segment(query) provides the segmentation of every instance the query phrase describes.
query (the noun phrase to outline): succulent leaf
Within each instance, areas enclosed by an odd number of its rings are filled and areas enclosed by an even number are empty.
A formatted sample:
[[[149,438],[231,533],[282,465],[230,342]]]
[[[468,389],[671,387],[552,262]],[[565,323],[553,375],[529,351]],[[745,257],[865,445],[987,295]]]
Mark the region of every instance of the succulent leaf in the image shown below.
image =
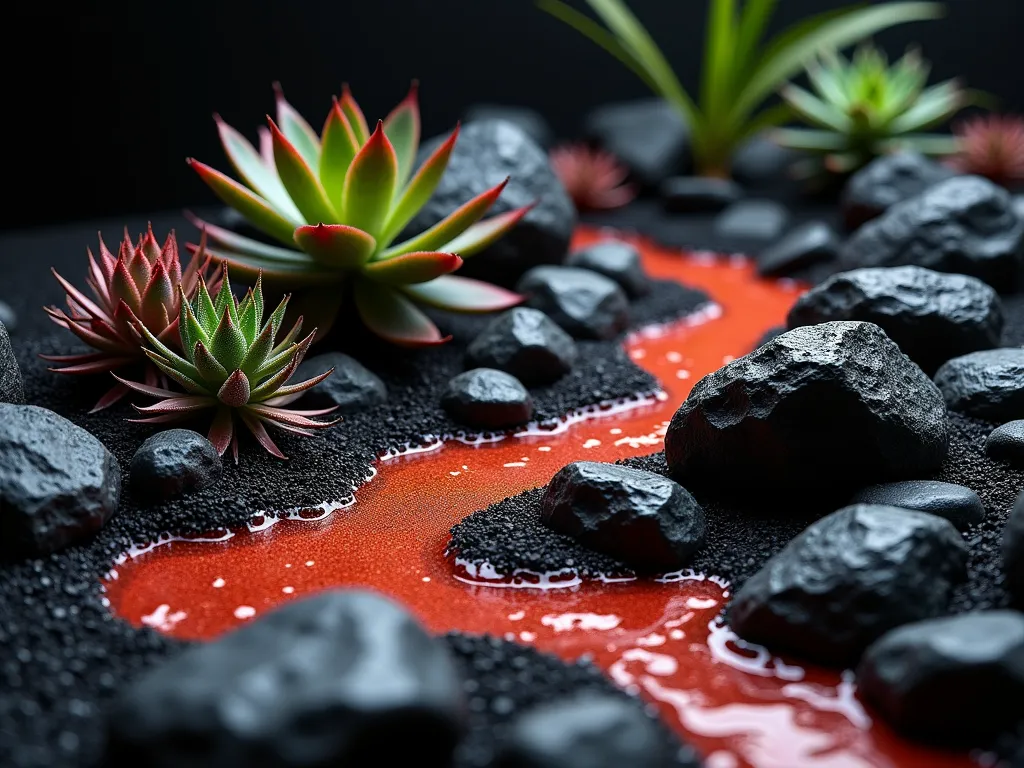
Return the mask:
[[[288,219],[293,220],[301,220],[301,215],[289,196],[272,164],[268,165],[256,149],[236,130],[221,119],[219,115],[214,115],[220,139],[226,154],[235,170],[245,183]]]
[[[226,309],[217,328],[212,337],[210,351],[226,370],[232,371],[239,367],[247,352],[247,343],[243,333],[231,316],[231,312]]]
[[[263,198],[227,176],[202,163],[190,158],[187,162],[199,174],[202,179],[225,204],[235,209],[260,230],[284,243],[290,242],[294,230],[301,222],[288,219]]]
[[[197,341],[193,347],[192,360],[201,378],[205,381],[225,381],[229,375],[228,371],[209,350],[203,341]]]
[[[418,101],[418,83],[414,80],[408,94],[383,121],[384,131],[394,147],[398,164],[398,185],[403,186],[411,174],[419,145],[421,128]]]
[[[280,83],[273,83],[275,95],[277,116],[277,122],[288,142],[293,145],[308,165],[313,168],[318,167],[320,151],[320,143],[316,134],[308,123],[292,106],[285,98]]]
[[[458,269],[464,263],[456,253],[434,252],[415,252],[373,262],[366,267],[364,274],[370,279],[395,286],[422,283],[450,273]]]
[[[417,302],[425,305],[456,312],[473,313],[500,311],[520,304],[524,297],[518,294],[482,281],[451,275],[447,275],[423,284],[403,287],[403,291],[414,298]]]
[[[443,337],[431,320],[410,301],[394,289],[364,279],[355,283],[354,296],[356,308],[362,320],[371,331],[386,340],[400,346],[430,346],[444,343],[449,338]]]
[[[281,180],[306,222],[334,222],[338,215],[329,201],[317,175],[313,169],[316,165],[311,166],[292,143],[285,136],[274,122],[268,118],[269,125],[273,141],[275,162]]]
[[[432,196],[445,171],[459,134],[458,125],[449,138],[436,149],[419,168],[400,196],[389,214],[381,239],[382,244],[389,244],[414,217]]]
[[[295,242],[318,263],[327,266],[349,270],[360,268],[370,259],[376,249],[376,242],[372,235],[356,227],[340,224],[318,224],[314,226],[307,225],[297,228],[295,232]]]
[[[373,134],[356,155],[347,171],[343,196],[343,220],[349,225],[363,230],[376,238],[383,228],[396,190],[398,175],[398,160],[395,150],[383,129],[383,124],[380,120]]]
[[[356,138],[360,145],[365,144],[369,137],[369,133],[368,124],[363,112],[355,100],[347,83],[342,85],[342,95],[339,101],[341,108],[354,132]]]
[[[474,255],[485,249],[498,240],[517,225],[521,219],[533,209],[534,204],[507,212],[473,224],[461,234],[446,244],[445,249],[457,253],[464,258]]]
[[[345,180],[348,169],[361,146],[354,133],[336,97],[324,126],[322,137],[322,149],[319,168],[320,179],[328,198],[335,210],[344,210],[342,205]]]
[[[240,408],[249,402],[250,392],[250,382],[241,370],[235,370],[227,379],[218,391],[217,396],[221,403],[232,408]]]

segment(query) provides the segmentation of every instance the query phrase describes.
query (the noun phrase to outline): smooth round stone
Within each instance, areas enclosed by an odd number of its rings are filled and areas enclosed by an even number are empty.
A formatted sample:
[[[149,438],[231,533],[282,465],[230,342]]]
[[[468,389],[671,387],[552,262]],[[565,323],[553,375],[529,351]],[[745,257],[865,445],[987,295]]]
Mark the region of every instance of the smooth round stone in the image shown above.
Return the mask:
[[[991,432],[986,441],[985,449],[988,456],[994,459],[1019,466],[1024,466],[1024,420],[1014,420],[1001,425]]]
[[[821,262],[835,259],[840,246],[840,239],[828,224],[818,221],[810,221],[792,230],[776,243],[761,253],[757,258],[757,267],[759,275],[775,277],[788,275],[795,271]]]
[[[738,201],[718,215],[714,223],[715,232],[722,237],[765,244],[780,238],[789,220],[789,213],[785,206],[772,200],[756,199]]]
[[[665,210],[674,213],[712,213],[722,211],[743,197],[743,189],[732,180],[690,176],[692,177],[673,177],[665,180],[660,186],[660,194]]]
[[[540,310],[524,307],[516,307],[494,318],[467,348],[467,359],[473,367],[498,369],[517,377],[524,385],[533,386],[553,383],[570,371],[578,356],[577,346],[572,337]]]
[[[930,513],[948,520],[961,531],[981,521],[985,515],[984,505],[977,493],[963,486],[934,480],[911,480],[873,485],[862,489],[855,494],[850,502],[890,506]]]
[[[169,499],[210,486],[222,474],[222,461],[212,443],[205,437],[196,432],[186,429],[171,429],[156,434],[145,440],[134,455],[130,465],[130,481],[133,494],[140,498],[152,501]]]
[[[615,281],[626,293],[631,298],[637,298],[650,292],[650,280],[643,270],[639,252],[631,244],[615,240],[606,240],[570,254],[566,261],[567,266],[579,267],[599,273]]]
[[[352,357],[339,352],[329,352],[308,359],[302,362],[293,377],[292,381],[299,382],[314,378],[333,368],[333,373],[303,395],[302,403],[311,408],[325,408],[336,407],[339,413],[348,413],[385,402],[387,398],[387,390],[382,380]]]
[[[487,429],[502,429],[523,424],[533,416],[533,404],[529,393],[520,381],[510,374],[495,369],[479,368],[458,375],[451,379],[442,400],[442,405],[454,419],[471,427]]]
[[[971,353],[949,360],[938,369],[934,379],[949,409],[993,422],[1007,422],[1024,417],[1024,348],[999,348]]]

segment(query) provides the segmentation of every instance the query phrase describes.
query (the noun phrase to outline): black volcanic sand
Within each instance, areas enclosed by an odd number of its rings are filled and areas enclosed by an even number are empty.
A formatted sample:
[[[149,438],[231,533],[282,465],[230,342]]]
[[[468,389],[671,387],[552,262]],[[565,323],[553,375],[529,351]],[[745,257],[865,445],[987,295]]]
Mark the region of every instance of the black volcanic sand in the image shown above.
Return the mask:
[[[281,437],[278,444],[291,460],[282,463],[243,438],[239,467],[227,462],[222,479],[215,486],[176,501],[153,506],[139,505],[125,483],[119,512],[93,541],[40,560],[0,563],[0,766],[93,766],[102,755],[104,704],[138,672],[186,646],[149,629],[134,629],[103,606],[99,581],[128,546],[151,541],[162,533],[189,534],[239,526],[258,510],[278,511],[345,499],[364,480],[375,457],[387,449],[462,430],[439,407],[439,394],[450,377],[463,369],[464,348],[488,319],[437,314],[436,319],[456,339],[443,347],[413,354],[385,354],[383,361],[359,357],[388,384],[390,402],[346,417],[344,423],[313,438]],[[52,264],[76,285],[85,277],[85,246],[96,247],[95,224],[40,233],[13,234],[0,239],[0,296],[19,312],[19,326],[13,340],[23,372],[27,402],[55,410],[96,435],[117,456],[125,475],[134,451],[156,428],[125,421],[135,415],[126,402],[93,416],[86,413],[108,384],[100,379],[52,375],[35,355],[40,352],[72,352],[74,339],[52,328],[38,306],[63,301],[62,294],[43,266]],[[452,634],[447,640],[465,663],[471,697],[471,735],[462,748],[459,766],[484,766],[504,723],[525,705],[577,688],[611,687],[592,665],[570,665],[516,645]],[[552,386],[532,389],[538,420],[552,420],[582,406],[656,390],[657,382],[628,359],[618,341],[581,343],[577,369]],[[632,307],[634,327],[687,315],[707,300],[705,295],[670,282],[658,282],[650,295]],[[161,241],[168,227],[177,227],[181,242],[194,234],[178,215],[154,217],[154,228]],[[123,224],[101,226],[113,248]],[[145,220],[129,222],[130,231],[137,234],[145,225]],[[207,424],[193,425],[204,433]]]

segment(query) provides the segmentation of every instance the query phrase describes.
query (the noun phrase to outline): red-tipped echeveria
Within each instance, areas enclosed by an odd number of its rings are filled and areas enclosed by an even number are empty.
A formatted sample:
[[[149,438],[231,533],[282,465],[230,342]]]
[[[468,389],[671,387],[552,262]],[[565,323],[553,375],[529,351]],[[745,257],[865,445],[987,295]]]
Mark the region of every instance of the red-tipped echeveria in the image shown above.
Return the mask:
[[[963,172],[984,176],[996,183],[1008,186],[1024,181],[1024,117],[1012,115],[987,115],[971,118],[954,126],[954,133],[958,141],[958,152],[952,159],[952,164]]]
[[[44,309],[56,324],[70,331],[96,352],[70,355],[42,355],[44,359],[62,366],[50,370],[67,374],[88,374],[108,372],[139,363],[144,364],[146,383],[152,386],[162,382],[162,375],[146,356],[143,343],[132,326],[135,320],[164,343],[176,346],[182,295],[190,298],[195,292],[200,280],[208,271],[208,259],[203,243],[195,249],[187,265],[182,269],[175,233],[171,230],[161,248],[150,225],[134,246],[127,228],[116,257],[108,249],[100,234],[98,257],[88,248],[89,273],[86,281],[92,297],[75,287],[55,270],[51,270],[66,294],[67,310],[52,306]],[[119,382],[96,403],[92,412],[111,406],[129,391]]]
[[[624,206],[637,196],[637,188],[625,182],[629,172],[613,154],[602,150],[591,148],[584,144],[560,146],[550,150],[550,160],[552,167],[579,211],[610,209]]]
[[[276,88],[276,120],[268,117],[268,128],[261,130],[259,151],[219,117],[215,118],[225,151],[241,182],[190,158],[188,162],[219,198],[284,247],[268,245],[197,219],[216,248],[215,255],[250,280],[260,271],[267,282],[286,290],[316,289],[321,311],[331,319],[349,295],[364,325],[383,339],[404,346],[434,345],[447,341],[420,307],[429,306],[460,312],[489,312],[520,303],[522,297],[488,283],[452,275],[466,258],[486,248],[512,228],[530,210],[527,206],[482,221],[503,190],[507,180],[471,199],[433,227],[400,243],[393,242],[436,190],[457,139],[458,128],[418,168],[414,168],[420,140],[420,119],[415,82],[407,97],[372,130],[346,85],[335,100],[319,136]]]

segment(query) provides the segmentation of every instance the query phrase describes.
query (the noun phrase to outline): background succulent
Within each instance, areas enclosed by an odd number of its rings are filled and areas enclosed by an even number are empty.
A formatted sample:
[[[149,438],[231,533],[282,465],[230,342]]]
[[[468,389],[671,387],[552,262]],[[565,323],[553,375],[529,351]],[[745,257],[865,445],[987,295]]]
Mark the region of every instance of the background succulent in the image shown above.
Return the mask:
[[[953,127],[959,149],[953,159],[953,164],[963,172],[983,176],[1006,187],[1024,182],[1024,117],[1013,115],[981,115],[960,122]]]
[[[550,161],[553,169],[565,188],[578,211],[609,209],[625,205],[637,196],[637,189],[626,182],[629,170],[611,153],[582,144],[558,146],[550,151]]]
[[[163,379],[158,369],[150,364],[138,335],[132,325],[134,318],[163,343],[177,347],[181,296],[191,297],[195,292],[202,275],[208,272],[208,257],[202,245],[196,249],[184,270],[181,265],[175,233],[171,230],[161,248],[150,225],[134,247],[126,229],[116,257],[108,250],[100,234],[98,257],[88,248],[89,271],[87,281],[92,298],[71,284],[55,270],[51,270],[66,294],[67,311],[51,306],[44,309],[55,323],[71,332],[96,351],[91,353],[68,355],[42,355],[44,359],[64,366],[50,370],[67,374],[90,374],[117,370],[129,365],[141,363],[145,365],[145,383],[157,385]],[[121,399],[129,390],[119,382],[99,399],[92,412],[106,408]]]
[[[969,94],[953,79],[927,88],[930,67],[917,52],[912,50],[890,66],[886,54],[873,45],[863,45],[848,59],[835,52],[826,53],[806,68],[813,92],[791,84],[782,89],[781,95],[797,117],[813,128],[784,128],[776,131],[776,139],[784,146],[813,153],[829,172],[845,173],[858,169],[875,157],[900,148],[912,149],[928,155],[947,155],[956,151],[957,143],[951,135],[922,133],[947,121],[969,102]]]
[[[485,312],[506,308],[520,302],[520,296],[487,283],[451,275],[466,257],[481,251],[510,230],[529,209],[524,207],[480,222],[502,191],[504,182],[472,199],[427,231],[395,245],[394,240],[432,195],[446,167],[458,134],[458,129],[413,173],[421,132],[415,83],[407,97],[371,132],[362,112],[346,86],[335,101],[319,136],[277,90],[277,121],[268,117],[269,129],[262,131],[259,152],[239,133],[217,117],[218,130],[226,153],[242,183],[194,159],[188,161],[213,191],[257,228],[288,247],[271,246],[204,222],[197,222],[218,247],[214,254],[247,278],[262,270],[265,280],[284,289],[314,289],[325,316],[331,319],[349,294],[364,324],[382,339],[414,347],[447,341],[417,304],[462,312]]]
[[[136,408],[145,417],[137,420],[144,423],[164,423],[191,418],[201,411],[214,410],[208,437],[222,456],[230,445],[238,461],[237,420],[248,429],[268,452],[279,458],[286,458],[266,430],[265,425],[307,436],[338,421],[323,422],[309,418],[329,413],[335,409],[295,410],[283,408],[333,373],[333,369],[311,379],[293,384],[287,384],[314,338],[315,331],[297,342],[302,323],[301,317],[281,340],[277,339],[289,301],[286,296],[264,323],[264,305],[260,275],[241,303],[232,294],[226,265],[221,286],[213,300],[202,278],[192,304],[182,296],[179,329],[181,352],[180,356],[138,320],[137,327],[149,345],[145,353],[161,371],[185,390],[184,394],[161,387],[118,379],[123,385],[141,393],[162,399],[154,405]]]

